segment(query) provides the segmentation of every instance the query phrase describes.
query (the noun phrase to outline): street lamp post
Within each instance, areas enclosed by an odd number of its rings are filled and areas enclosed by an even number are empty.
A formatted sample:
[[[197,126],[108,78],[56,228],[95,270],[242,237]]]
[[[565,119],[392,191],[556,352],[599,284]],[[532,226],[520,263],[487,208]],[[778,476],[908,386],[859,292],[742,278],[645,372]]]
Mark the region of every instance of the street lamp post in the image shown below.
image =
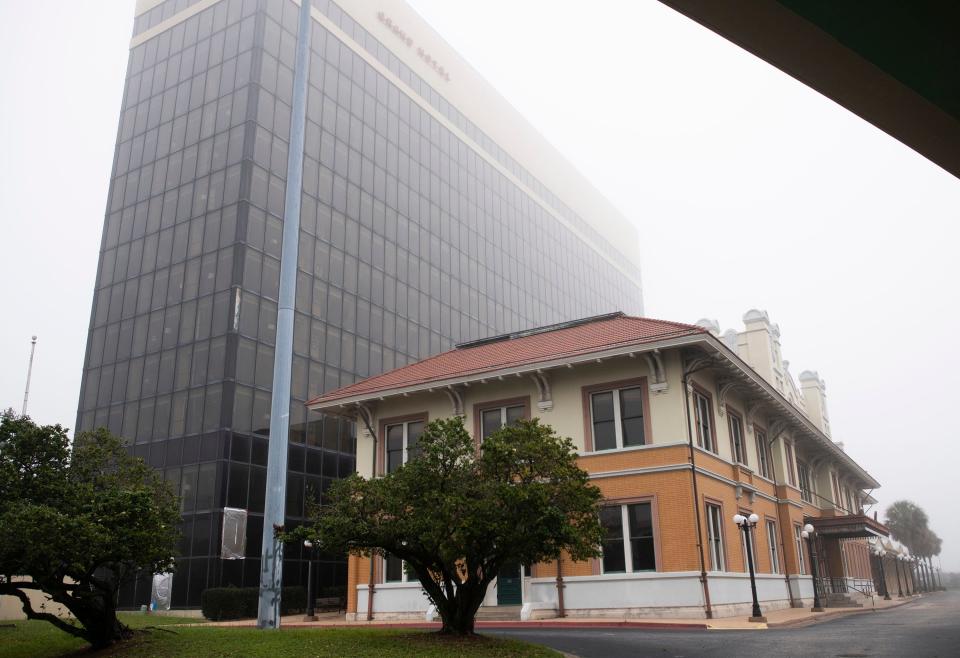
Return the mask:
[[[303,544],[307,551],[308,559],[308,574],[307,597],[307,607],[305,621],[317,621],[315,606],[313,565],[314,559],[313,551],[314,545],[310,540],[304,540]]]
[[[744,534],[751,587],[752,599],[752,615],[748,620],[752,622],[767,622],[766,618],[762,614],[758,600],[755,581],[755,576],[751,540],[752,542],[751,533],[756,526],[760,516],[752,512],[748,517],[738,514],[734,515],[733,522],[741,529]]]
[[[817,554],[814,547],[813,535],[814,533],[814,527],[808,523],[803,528],[801,535],[802,538],[806,539],[811,560],[812,578],[814,597],[813,606],[810,612],[823,612],[824,610],[819,596],[818,579],[819,571],[818,573]]]
[[[900,569],[899,565],[903,558],[903,555],[896,555],[895,558],[894,564],[896,572],[898,588],[898,598],[904,598],[901,582]]]
[[[885,575],[884,562],[884,558],[887,552],[881,548],[876,551],[880,565],[882,590],[884,600],[891,600],[888,589]]]

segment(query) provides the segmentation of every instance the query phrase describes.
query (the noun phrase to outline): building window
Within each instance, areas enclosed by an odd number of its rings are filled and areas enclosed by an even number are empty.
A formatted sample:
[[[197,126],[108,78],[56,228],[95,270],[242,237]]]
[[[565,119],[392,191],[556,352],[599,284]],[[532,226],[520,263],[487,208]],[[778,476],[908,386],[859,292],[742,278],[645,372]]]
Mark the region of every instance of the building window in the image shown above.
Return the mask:
[[[387,554],[384,560],[384,582],[407,582],[410,578],[405,568],[403,560],[391,554]]]
[[[844,491],[846,500],[847,510],[848,514],[856,514],[858,511],[854,504],[855,497],[854,496],[851,489],[845,487]]]
[[[740,416],[728,412],[731,443],[731,449],[734,461],[747,466],[748,462],[745,444],[743,422]]]
[[[787,471],[788,481],[791,486],[795,486],[797,485],[795,473],[796,472],[794,447],[791,442],[784,442],[787,459]]]
[[[480,411],[481,419],[481,439],[485,440],[494,433],[506,425],[512,425],[527,416],[526,409],[526,405],[522,404],[488,408]]]
[[[603,573],[624,573],[656,570],[656,563],[651,502],[606,506],[601,509],[600,518],[604,531],[604,538],[602,546],[602,559]]]
[[[802,461],[797,462],[798,469],[799,485],[801,492],[801,499],[812,504],[811,477],[809,467],[806,463]]]
[[[801,575],[806,574],[805,561],[803,546],[802,530],[800,524],[794,524],[795,545],[797,558],[798,571]]]
[[[706,509],[708,550],[710,558],[710,567],[712,571],[725,571],[725,566],[723,543],[722,518],[722,511],[720,505],[707,504]]]
[[[773,475],[770,467],[771,461],[765,432],[755,427],[755,439],[758,461],[759,474],[763,477],[773,480]]]
[[[390,473],[394,472],[402,465],[419,454],[417,444],[425,426],[425,421],[419,420],[386,425],[386,471]]]
[[[778,549],[776,522],[771,520],[766,520],[766,530],[769,554],[771,573],[780,573],[780,567]]]
[[[627,505],[611,505],[600,509],[600,522],[604,529],[603,552],[603,573],[629,573],[639,571],[655,571],[657,567],[656,553],[653,544],[653,512],[651,503],[632,503]]]
[[[714,437],[711,403],[708,397],[695,390],[693,393],[695,409],[695,418],[697,433],[698,446],[711,452],[716,452],[716,447]]]
[[[831,471],[830,473],[834,499],[834,506],[838,508],[843,506],[840,489],[839,481],[835,472]]]
[[[598,451],[645,445],[644,424],[643,393],[641,386],[593,393],[590,397],[591,417],[593,433],[593,448]]]

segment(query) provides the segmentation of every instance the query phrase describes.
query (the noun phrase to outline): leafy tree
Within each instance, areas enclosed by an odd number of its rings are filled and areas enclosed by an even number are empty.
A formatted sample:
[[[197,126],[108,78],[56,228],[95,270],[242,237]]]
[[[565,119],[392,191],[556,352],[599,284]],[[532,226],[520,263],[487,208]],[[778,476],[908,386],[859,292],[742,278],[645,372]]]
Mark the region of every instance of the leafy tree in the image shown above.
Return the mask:
[[[485,440],[479,451],[459,417],[431,422],[417,441],[420,455],[393,473],[369,480],[355,475],[331,486],[325,506],[312,508],[313,523],[289,534],[286,538],[318,540],[327,550],[367,555],[389,553],[405,561],[408,571],[416,576],[443,619],[442,633],[473,634],[475,616],[490,583],[505,564],[529,564],[558,559],[563,551],[576,561],[598,555],[602,534],[598,513],[601,492],[589,483],[587,473],[578,467],[572,440],[559,437],[552,428],[533,420],[506,427]]]
[[[178,533],[179,503],[170,486],[140,459],[127,455],[122,440],[103,429],[77,434],[72,449],[65,429],[59,425],[38,426],[26,417],[3,414],[0,423],[0,594],[18,597],[28,618],[44,620],[100,649],[130,634],[128,629],[115,617],[118,588],[142,570],[153,573],[172,570]],[[27,593],[41,591],[76,617],[79,625],[33,606]]]

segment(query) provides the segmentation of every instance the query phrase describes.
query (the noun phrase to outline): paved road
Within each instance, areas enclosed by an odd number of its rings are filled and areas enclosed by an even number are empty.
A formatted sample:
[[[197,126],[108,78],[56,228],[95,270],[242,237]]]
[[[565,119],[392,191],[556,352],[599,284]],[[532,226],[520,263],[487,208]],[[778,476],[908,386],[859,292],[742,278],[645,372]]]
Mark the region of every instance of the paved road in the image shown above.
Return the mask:
[[[653,656],[665,658],[681,658],[736,656],[784,657],[817,656],[840,658],[870,658],[882,656],[917,658],[937,657],[960,658],[960,590],[931,595],[907,605],[887,611],[846,616],[804,627],[748,631],[656,630],[618,629],[552,629],[490,631],[498,635],[531,641],[584,658],[613,658],[621,656]]]

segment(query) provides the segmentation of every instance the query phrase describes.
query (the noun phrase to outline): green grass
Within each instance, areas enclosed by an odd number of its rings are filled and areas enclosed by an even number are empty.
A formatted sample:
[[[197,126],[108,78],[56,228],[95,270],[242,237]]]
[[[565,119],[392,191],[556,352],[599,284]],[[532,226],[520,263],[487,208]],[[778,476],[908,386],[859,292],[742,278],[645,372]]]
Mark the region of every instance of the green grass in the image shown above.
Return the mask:
[[[133,639],[98,653],[89,653],[84,642],[71,637],[46,622],[16,622],[13,627],[0,626],[0,654],[6,658],[49,658],[65,656],[116,656],[144,658],[189,656],[193,658],[238,656],[271,658],[296,657],[338,657],[380,656],[388,658],[459,656],[470,658],[544,657],[555,658],[560,655],[546,648],[521,642],[481,636],[467,639],[445,638],[428,631],[393,629],[346,628],[324,629],[293,629],[270,632],[248,627],[209,627],[191,619],[130,614],[121,616],[124,622],[137,630]],[[171,626],[171,624],[191,624],[186,626]]]
[[[20,621],[18,622],[0,622],[0,654],[5,658],[42,658],[64,656],[86,647],[86,643],[56,628],[50,623],[42,621]],[[144,629],[148,627],[201,622],[202,619],[161,616],[151,616],[133,613],[119,615],[123,623],[134,629]]]

